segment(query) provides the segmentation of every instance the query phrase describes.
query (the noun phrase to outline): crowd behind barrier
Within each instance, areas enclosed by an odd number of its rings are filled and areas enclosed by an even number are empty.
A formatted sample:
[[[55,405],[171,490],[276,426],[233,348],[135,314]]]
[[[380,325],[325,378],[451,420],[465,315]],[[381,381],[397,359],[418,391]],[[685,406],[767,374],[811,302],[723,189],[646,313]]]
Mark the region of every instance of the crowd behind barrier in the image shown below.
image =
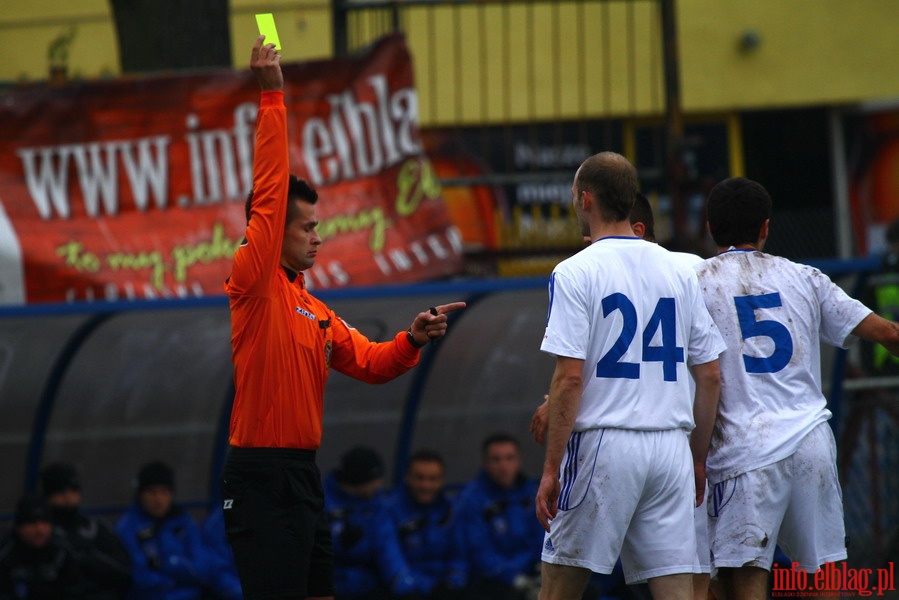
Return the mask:
[[[420,449],[411,455],[400,483],[392,489],[385,487],[385,463],[377,450],[357,445],[342,454],[338,466],[325,474],[326,510],[334,542],[337,598],[344,600],[431,599],[526,600],[537,597],[542,531],[533,515],[533,499],[537,483],[522,472],[520,444],[516,436],[497,432],[482,440],[480,471],[467,483],[447,486],[444,456],[432,450]],[[42,468],[40,494],[20,497],[13,521],[0,540],[0,598],[170,599],[237,600],[242,597],[237,571],[226,539],[222,505],[203,513],[190,512],[176,501],[178,470],[160,460],[143,464],[132,482],[134,493],[132,505],[111,524],[106,519],[87,514],[81,505],[81,478],[74,465],[58,461]],[[620,573],[595,578],[586,598],[634,598],[636,591],[625,592]]]

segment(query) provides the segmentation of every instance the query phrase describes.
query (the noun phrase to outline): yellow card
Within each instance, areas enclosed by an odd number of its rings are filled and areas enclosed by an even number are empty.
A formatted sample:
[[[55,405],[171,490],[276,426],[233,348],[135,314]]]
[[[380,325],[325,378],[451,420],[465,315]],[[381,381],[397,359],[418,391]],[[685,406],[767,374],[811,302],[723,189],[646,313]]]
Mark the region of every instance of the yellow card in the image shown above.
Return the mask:
[[[281,46],[276,27],[272,13],[265,13],[263,14],[256,14],[255,16],[260,34],[265,36],[264,44],[275,43],[275,49],[280,50]]]

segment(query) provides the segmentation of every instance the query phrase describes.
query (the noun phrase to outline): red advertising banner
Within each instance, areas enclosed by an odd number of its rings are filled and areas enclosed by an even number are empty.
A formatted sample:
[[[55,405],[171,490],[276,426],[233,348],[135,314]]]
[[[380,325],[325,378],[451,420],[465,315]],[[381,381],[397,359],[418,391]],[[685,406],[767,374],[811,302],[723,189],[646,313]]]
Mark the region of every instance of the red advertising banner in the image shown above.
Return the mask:
[[[143,79],[73,84],[66,87],[0,91],[0,304],[137,299],[221,294],[235,248],[241,242],[245,225],[244,201],[251,188],[255,121],[259,95],[258,86],[249,70]],[[317,264],[306,273],[311,287],[325,288],[415,281],[457,273],[462,267],[462,241],[443,202],[437,177],[423,151],[418,128],[418,108],[410,56],[401,35],[392,35],[381,40],[362,56],[284,66],[292,172],[310,181],[319,191],[319,231],[324,242]]]

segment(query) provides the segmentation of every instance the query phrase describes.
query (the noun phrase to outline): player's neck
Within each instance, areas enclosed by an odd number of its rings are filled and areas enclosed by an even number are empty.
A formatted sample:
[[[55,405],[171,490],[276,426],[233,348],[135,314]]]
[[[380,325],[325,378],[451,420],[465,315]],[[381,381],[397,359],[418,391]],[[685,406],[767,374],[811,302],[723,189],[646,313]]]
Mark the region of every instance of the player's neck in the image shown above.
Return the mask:
[[[636,237],[628,220],[610,223],[598,221],[591,224],[591,239],[596,240],[608,237]]]
[[[760,249],[758,244],[754,244],[744,243],[746,244],[741,244],[724,247],[718,246],[717,249],[717,253],[720,254],[727,252],[734,251],[756,251]]]

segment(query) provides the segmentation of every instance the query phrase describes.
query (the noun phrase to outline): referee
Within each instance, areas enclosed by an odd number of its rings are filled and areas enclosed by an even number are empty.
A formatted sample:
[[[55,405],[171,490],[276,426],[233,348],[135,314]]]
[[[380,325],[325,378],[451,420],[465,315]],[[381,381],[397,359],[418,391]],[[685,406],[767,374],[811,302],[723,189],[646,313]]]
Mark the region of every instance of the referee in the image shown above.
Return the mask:
[[[222,496],[227,537],[233,550],[245,598],[264,600],[334,597],[332,541],[323,508],[323,490],[314,454],[321,440],[324,387],[331,369],[370,383],[388,382],[417,364],[421,347],[446,334],[448,312],[464,308],[462,301],[438,306],[418,314],[407,331],[399,332],[390,342],[372,343],[307,291],[303,271],[313,266],[322,241],[317,232],[316,191],[305,182],[290,175],[282,72],[278,52],[260,36],[253,47],[250,66],[262,90],[257,119],[253,190],[247,202],[248,224],[244,243],[236,250],[232,271],[225,285],[231,309],[233,365],[236,391],[230,424],[229,450],[222,476]]]

